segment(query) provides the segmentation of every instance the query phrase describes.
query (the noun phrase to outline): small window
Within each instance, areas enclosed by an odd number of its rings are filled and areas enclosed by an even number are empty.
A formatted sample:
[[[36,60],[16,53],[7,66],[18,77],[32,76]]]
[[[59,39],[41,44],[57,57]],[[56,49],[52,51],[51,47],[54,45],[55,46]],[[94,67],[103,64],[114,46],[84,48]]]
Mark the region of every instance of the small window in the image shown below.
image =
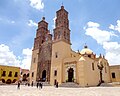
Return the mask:
[[[54,71],[54,76],[57,76],[57,70]]]
[[[115,75],[115,73],[112,73],[112,78],[116,78]]]
[[[42,43],[44,43],[44,40],[42,40]]]
[[[15,72],[15,73],[14,77],[18,77],[18,72]]]
[[[2,76],[6,76],[6,71],[3,71]]]
[[[12,71],[10,71],[8,77],[12,77]]]
[[[94,63],[92,63],[92,70],[94,70]]]
[[[59,53],[55,52],[55,58],[58,58],[58,54]]]
[[[91,58],[91,55],[88,55],[89,58]]]
[[[32,77],[34,77],[34,72],[32,72]]]

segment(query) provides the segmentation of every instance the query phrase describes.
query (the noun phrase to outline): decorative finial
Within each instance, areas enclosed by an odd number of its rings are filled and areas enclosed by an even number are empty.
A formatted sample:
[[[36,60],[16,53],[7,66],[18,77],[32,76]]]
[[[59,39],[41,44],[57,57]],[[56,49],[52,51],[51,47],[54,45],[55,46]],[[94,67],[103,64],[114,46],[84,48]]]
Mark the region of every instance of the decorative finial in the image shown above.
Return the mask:
[[[101,54],[101,52],[99,58],[103,57],[101,55]]]
[[[105,58],[104,54],[103,57],[104,58]]]
[[[84,48],[88,48],[86,44],[86,42]]]
[[[45,20],[45,17],[42,17],[42,20]]]
[[[64,9],[64,6],[62,1],[62,4],[61,9]]]

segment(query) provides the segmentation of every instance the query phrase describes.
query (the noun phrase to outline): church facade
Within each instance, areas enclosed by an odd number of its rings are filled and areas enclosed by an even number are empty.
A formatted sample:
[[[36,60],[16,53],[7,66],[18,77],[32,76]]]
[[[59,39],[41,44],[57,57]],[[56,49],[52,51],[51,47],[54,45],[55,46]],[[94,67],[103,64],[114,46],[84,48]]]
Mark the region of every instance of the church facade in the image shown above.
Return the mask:
[[[32,58],[30,72],[30,82],[42,81],[46,81],[53,85],[57,82],[60,84],[69,82],[73,82],[79,85],[80,86],[96,86],[102,83],[103,82],[111,82],[109,65],[108,61],[104,58],[106,57],[100,55],[99,57],[96,57],[96,55],[91,49],[90,50],[86,44],[83,49],[79,52],[80,51],[76,52],[71,49],[70,32],[68,16],[68,12],[64,9],[64,6],[61,6],[61,9],[56,12],[55,29],[53,29],[53,38],[48,29],[48,23],[46,22],[44,16],[43,19],[38,23],[38,27],[35,40],[34,41],[34,46],[32,54]]]

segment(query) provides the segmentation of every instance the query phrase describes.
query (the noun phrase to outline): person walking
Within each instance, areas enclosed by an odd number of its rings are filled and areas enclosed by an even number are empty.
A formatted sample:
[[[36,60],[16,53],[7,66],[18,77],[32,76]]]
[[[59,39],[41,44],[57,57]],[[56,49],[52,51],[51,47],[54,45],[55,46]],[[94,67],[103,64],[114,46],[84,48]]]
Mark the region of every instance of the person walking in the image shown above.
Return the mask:
[[[37,89],[39,86],[39,82],[37,82]]]
[[[41,90],[43,86],[42,82],[40,88],[41,86]]]
[[[20,81],[18,81],[18,89],[20,89]]]
[[[58,88],[58,82],[56,82],[56,88]]]
[[[33,82],[32,80],[31,86],[33,87]]]
[[[42,85],[40,81],[39,85],[39,89],[42,89]]]

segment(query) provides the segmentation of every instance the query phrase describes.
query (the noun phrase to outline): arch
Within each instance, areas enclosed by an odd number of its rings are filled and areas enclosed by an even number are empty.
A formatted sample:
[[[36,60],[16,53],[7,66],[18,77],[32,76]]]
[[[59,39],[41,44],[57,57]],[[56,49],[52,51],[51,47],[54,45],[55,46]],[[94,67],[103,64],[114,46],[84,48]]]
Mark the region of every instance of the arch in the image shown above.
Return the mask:
[[[68,82],[73,82],[74,76],[74,72],[73,68],[69,68],[68,73]]]
[[[8,79],[6,82],[6,84],[11,84],[11,79]]]
[[[29,73],[28,72],[27,77],[29,77]]]
[[[11,82],[14,83],[18,80],[15,79]]]
[[[2,79],[2,83],[5,83],[5,81],[6,80]]]
[[[27,76],[28,75],[24,74],[23,75],[22,81],[27,81]]]
[[[42,81],[45,82],[46,80],[46,70],[43,70],[42,73]]]

